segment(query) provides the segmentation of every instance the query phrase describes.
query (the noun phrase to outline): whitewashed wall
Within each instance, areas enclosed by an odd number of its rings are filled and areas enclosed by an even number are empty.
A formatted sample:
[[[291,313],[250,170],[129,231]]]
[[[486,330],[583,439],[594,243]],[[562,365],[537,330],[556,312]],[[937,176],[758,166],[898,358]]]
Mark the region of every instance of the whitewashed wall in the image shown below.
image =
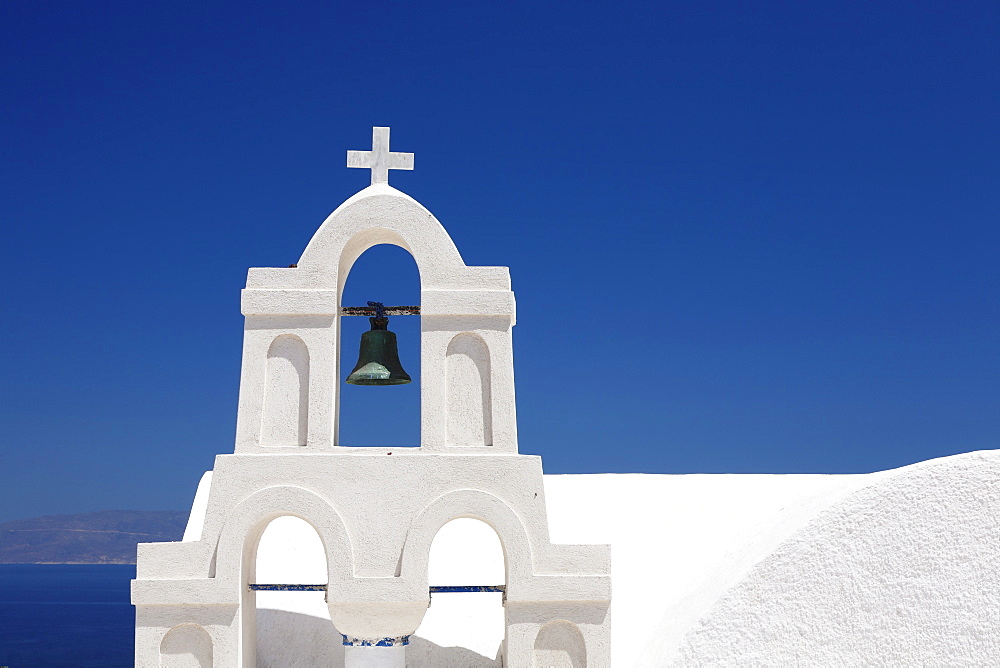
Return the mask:
[[[428,558],[440,530],[453,520],[472,518],[488,526],[503,547],[503,579],[460,584],[505,586],[502,622],[500,650],[485,640],[468,649],[502,654],[508,665],[529,665],[537,655],[566,645],[567,654],[599,664],[610,661],[610,560],[607,545],[554,544],[549,540],[540,457],[518,454],[514,392],[512,329],[515,323],[515,303],[507,267],[467,267],[441,223],[422,205],[373,174],[373,184],[345,201],[319,227],[295,267],[250,269],[241,304],[246,317],[235,453],[217,456],[214,470],[199,487],[204,511],[187,529],[185,542],[139,544],[131,598],[136,606],[136,665],[151,666],[183,655],[198,665],[210,661],[199,647],[208,642],[212,662],[221,666],[319,665],[315,654],[291,661],[274,653],[297,646],[323,652],[323,661],[355,666],[401,666],[404,655],[436,665],[462,664],[467,654],[442,656],[427,638],[407,644],[428,614]],[[382,243],[396,244],[411,253],[421,274],[421,440],[406,448],[351,448],[339,446],[340,324],[342,290],[354,262],[369,247]],[[275,561],[258,564],[258,545],[287,517],[298,518],[287,526],[307,527],[314,546],[321,545],[320,584],[328,585],[324,594],[258,593],[251,585],[297,583],[262,580]],[[546,647],[535,647],[540,631],[554,620],[571,624],[576,636],[552,626],[541,635]],[[285,553],[299,576],[314,567]],[[388,130],[375,129],[375,145],[387,148]],[[441,601],[431,622],[452,603]],[[284,638],[276,649],[267,638]]]
[[[612,666],[722,665],[996,665],[1000,641],[1000,451],[986,451],[929,461],[896,470],[864,475],[581,475],[544,477],[552,540],[559,542],[610,542],[613,556]],[[497,639],[484,638],[481,612],[490,612],[489,601],[464,600],[456,594],[446,609],[434,602],[407,655],[410,666],[493,665]],[[487,544],[492,537],[471,520],[435,541],[432,562],[439,573],[462,572],[463,547]],[[328,622],[320,605],[309,609],[286,600],[264,603],[285,610],[288,627],[322,629]],[[339,665],[336,652],[308,641],[293,649],[310,665]],[[277,630],[260,645],[275,667],[290,653]],[[290,532],[280,541],[285,547],[309,541]],[[571,659],[561,648],[551,661]],[[191,521],[198,523],[197,503]]]

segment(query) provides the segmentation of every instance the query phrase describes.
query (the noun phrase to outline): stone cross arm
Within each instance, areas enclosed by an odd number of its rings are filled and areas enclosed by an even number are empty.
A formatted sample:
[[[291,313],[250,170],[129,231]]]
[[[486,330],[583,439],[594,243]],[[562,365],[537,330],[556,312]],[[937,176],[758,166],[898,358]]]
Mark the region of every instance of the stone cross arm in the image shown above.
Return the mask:
[[[372,151],[349,150],[347,154],[347,167],[352,168],[367,168],[371,170],[371,184],[388,183],[388,169],[395,169],[413,170],[414,166],[414,153],[389,152],[389,139],[390,127],[373,127],[372,140]]]

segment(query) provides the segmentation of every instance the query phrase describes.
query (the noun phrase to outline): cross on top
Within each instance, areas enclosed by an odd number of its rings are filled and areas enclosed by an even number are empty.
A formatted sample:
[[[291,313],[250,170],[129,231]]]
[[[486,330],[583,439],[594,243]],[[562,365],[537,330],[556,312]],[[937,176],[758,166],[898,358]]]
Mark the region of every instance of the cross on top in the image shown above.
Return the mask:
[[[389,152],[389,139],[390,127],[373,127],[372,140],[372,151],[366,151],[348,150],[347,155],[347,167],[352,168],[367,168],[371,170],[371,184],[388,183],[388,169],[395,169],[414,170],[414,153]]]

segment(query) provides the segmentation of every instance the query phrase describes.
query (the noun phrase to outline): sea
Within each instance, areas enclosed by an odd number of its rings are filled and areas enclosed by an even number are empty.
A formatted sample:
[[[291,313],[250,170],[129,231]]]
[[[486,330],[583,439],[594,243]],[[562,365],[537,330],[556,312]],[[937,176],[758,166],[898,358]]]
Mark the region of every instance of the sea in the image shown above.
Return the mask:
[[[135,565],[38,565],[0,564],[0,668],[59,667],[63,666],[108,668],[133,665],[135,612],[130,602],[130,580],[135,577]]]

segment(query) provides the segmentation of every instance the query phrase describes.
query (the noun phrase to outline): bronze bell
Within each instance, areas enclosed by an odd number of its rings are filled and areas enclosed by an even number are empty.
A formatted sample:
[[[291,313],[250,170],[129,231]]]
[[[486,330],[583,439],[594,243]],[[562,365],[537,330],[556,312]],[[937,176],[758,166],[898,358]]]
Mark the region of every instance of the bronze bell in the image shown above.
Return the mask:
[[[367,302],[376,309],[376,316],[370,318],[371,330],[363,333],[360,344],[358,362],[346,380],[347,384],[379,386],[411,383],[411,378],[403,369],[399,360],[396,335],[387,329],[388,319],[384,314],[383,304],[376,302]]]

